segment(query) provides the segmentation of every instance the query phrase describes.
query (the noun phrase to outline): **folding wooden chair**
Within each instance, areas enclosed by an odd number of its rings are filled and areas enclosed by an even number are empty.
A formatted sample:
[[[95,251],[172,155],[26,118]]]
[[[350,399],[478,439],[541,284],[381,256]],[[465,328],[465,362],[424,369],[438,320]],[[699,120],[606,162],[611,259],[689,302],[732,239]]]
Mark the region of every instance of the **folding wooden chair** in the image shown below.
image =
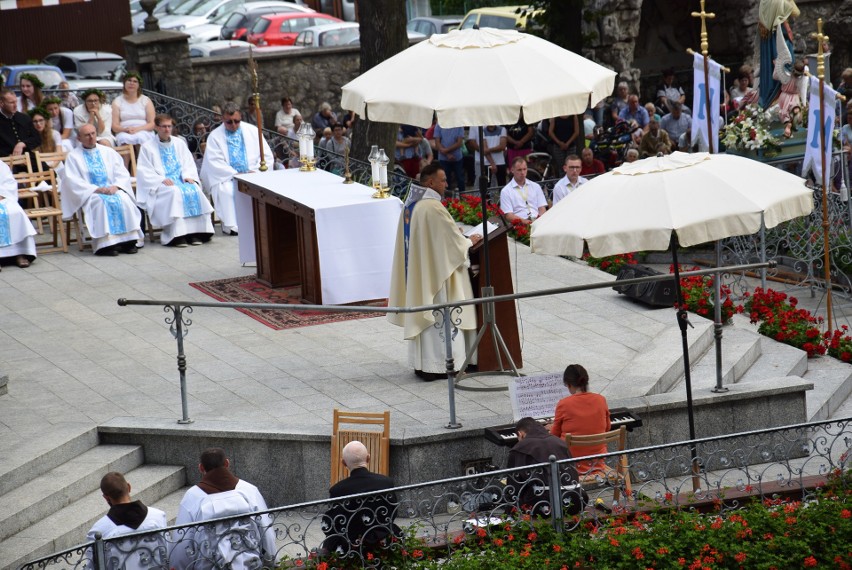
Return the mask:
[[[137,186],[137,165],[135,147],[129,144],[126,144],[113,148],[124,158],[131,176],[132,189],[135,197]],[[142,215],[142,232],[148,234],[149,238],[152,243],[155,241],[156,235],[160,233],[161,228],[155,228],[150,221],[146,210],[140,208]]]
[[[67,152],[61,150],[53,152],[47,152],[35,151],[35,172],[44,172],[48,170],[53,170],[56,174],[56,168],[66,160]],[[59,208],[59,204],[54,204],[51,205]]]
[[[68,253],[68,245],[66,228],[62,221],[62,214],[54,171],[50,170],[46,172],[30,173],[23,173],[15,176],[19,186],[19,196],[23,188],[30,188],[45,184],[49,187],[40,191],[49,197],[50,206],[37,206],[24,209],[29,219],[39,221],[48,217],[51,229],[51,241],[36,242],[36,247],[43,253],[59,251]]]
[[[607,465],[604,471],[594,469],[588,473],[580,476],[580,482],[588,491],[589,487],[608,483],[613,485],[614,491],[613,499],[617,501],[620,496],[620,488],[623,483],[627,497],[632,496],[632,486],[626,453],[618,456],[617,466],[614,470]],[[565,435],[566,444],[570,447],[590,447],[615,444],[616,451],[624,451],[626,447],[626,427],[622,426],[617,429],[602,433],[590,435],[573,435],[569,433]]]
[[[26,174],[32,174],[33,170],[29,152],[16,156],[9,156],[0,158],[14,172],[17,168],[19,171],[15,176],[17,178]],[[37,208],[41,205],[39,193],[28,186],[24,187],[19,184],[19,190],[18,194],[19,200],[28,201],[31,203],[31,207]],[[39,233],[43,235],[44,231],[41,218],[36,221],[36,228]]]
[[[378,413],[364,412],[348,412],[334,408],[333,429],[331,444],[331,486],[348,476],[347,470],[342,464],[341,460],[343,447],[351,441],[361,441],[366,447],[371,457],[367,468],[372,472],[389,475],[389,452],[390,412],[386,411]],[[365,426],[381,426],[381,430],[360,428],[348,429],[341,429],[341,424]]]

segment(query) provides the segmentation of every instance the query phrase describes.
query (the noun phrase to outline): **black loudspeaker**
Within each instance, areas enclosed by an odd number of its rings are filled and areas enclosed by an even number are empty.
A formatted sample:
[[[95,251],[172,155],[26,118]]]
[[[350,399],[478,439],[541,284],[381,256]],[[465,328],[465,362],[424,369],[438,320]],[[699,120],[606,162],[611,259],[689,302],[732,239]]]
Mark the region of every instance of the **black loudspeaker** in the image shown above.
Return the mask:
[[[636,300],[652,306],[669,307],[674,306],[676,298],[675,280],[673,276],[671,278],[659,281],[627,285],[616,285],[612,288],[619,293]],[[625,265],[619,271],[615,281],[659,275],[663,274],[649,267],[638,265]]]

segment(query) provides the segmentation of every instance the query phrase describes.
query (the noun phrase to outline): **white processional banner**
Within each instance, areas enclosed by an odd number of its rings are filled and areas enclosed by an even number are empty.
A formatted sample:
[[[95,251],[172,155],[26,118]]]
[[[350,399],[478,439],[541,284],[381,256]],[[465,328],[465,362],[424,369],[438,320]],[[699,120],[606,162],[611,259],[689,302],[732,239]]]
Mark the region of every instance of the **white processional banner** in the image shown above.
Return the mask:
[[[708,61],[709,86],[705,85],[704,64],[704,56],[696,53],[694,57],[694,82],[691,131],[691,145],[699,144],[699,151],[708,151],[707,91],[709,88],[710,112],[712,124],[712,132],[713,150],[718,152],[719,146],[720,113],[721,97],[721,66],[712,60]]]
[[[822,183],[823,172],[820,151],[821,144],[820,135],[820,126],[825,130],[825,163],[830,170],[833,141],[832,135],[835,118],[835,109],[837,92],[825,83],[823,89],[823,104],[825,116],[821,116],[819,93],[819,81],[815,76],[810,76],[808,89],[809,95],[809,104],[808,131],[802,173],[803,177],[812,171],[816,180]]]

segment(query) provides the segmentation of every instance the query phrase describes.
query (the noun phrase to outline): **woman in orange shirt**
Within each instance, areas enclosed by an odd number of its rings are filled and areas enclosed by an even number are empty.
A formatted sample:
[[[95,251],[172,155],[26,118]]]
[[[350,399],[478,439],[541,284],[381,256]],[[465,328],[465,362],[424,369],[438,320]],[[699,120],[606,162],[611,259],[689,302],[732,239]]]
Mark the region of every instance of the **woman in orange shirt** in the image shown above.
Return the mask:
[[[556,407],[554,420],[550,430],[553,435],[562,438],[568,433],[575,435],[591,435],[603,433],[611,429],[609,409],[605,397],[599,394],[588,392],[589,375],[585,368],[578,364],[571,364],[564,370],[563,381],[571,395],[560,400]],[[607,453],[606,444],[598,446],[570,447],[571,457],[579,457]],[[577,462],[578,475],[584,475],[596,471],[606,471],[603,460]]]

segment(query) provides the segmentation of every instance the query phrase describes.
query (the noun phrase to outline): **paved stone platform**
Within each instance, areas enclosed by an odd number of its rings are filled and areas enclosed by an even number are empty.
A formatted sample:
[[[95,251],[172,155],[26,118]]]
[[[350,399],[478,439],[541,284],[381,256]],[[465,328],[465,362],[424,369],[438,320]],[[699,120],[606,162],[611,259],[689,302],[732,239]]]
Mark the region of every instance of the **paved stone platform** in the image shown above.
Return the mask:
[[[55,425],[71,421],[86,427],[115,422],[170,424],[182,417],[175,344],[160,307],[118,307],[117,298],[210,301],[188,283],[251,274],[255,268],[239,266],[236,238],[217,235],[209,245],[176,249],[149,243],[139,254],[105,258],[79,251],[41,256],[30,268],[5,267],[0,274],[0,375],[8,376],[8,393],[0,398],[0,452]],[[333,408],[392,411],[392,436],[444,432],[450,415],[446,382],[423,383],[408,369],[402,331],[381,317],[276,331],[234,310],[198,308],[192,315],[186,346],[190,417],[207,425],[237,426],[241,429],[330,432]],[[634,360],[667,338],[676,354],[680,350],[673,311],[632,303],[608,288],[519,301],[518,312],[526,374],[561,372],[567,363],[580,362],[591,371],[591,388],[614,400],[630,393],[629,378],[635,376]],[[510,244],[510,251],[517,292],[606,281],[614,278],[580,263],[532,254],[525,246]],[[507,392],[455,392],[458,421],[486,425],[510,420],[511,408]],[[505,383],[505,379],[487,379],[491,385]],[[707,335],[689,332],[697,340]],[[838,412],[850,412],[847,403]]]

